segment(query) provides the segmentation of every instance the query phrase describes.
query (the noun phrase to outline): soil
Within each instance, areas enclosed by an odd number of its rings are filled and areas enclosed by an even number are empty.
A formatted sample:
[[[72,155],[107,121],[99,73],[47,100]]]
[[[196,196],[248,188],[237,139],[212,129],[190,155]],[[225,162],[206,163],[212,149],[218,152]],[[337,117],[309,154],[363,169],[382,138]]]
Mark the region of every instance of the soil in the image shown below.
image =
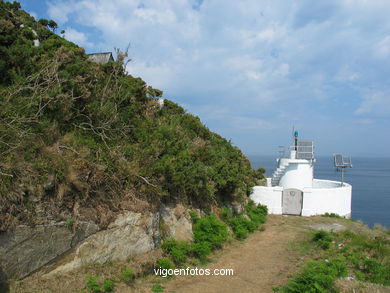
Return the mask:
[[[130,292],[152,292],[152,286],[159,285],[165,288],[163,292],[187,293],[244,292],[268,293],[273,292],[273,288],[285,284],[292,275],[300,271],[307,261],[316,257],[315,250],[311,250],[307,244],[310,237],[309,231],[313,231],[313,225],[343,226],[352,231],[376,235],[379,231],[349,220],[323,217],[304,217],[269,215],[263,231],[257,231],[242,241],[232,241],[212,256],[209,264],[196,267],[204,269],[233,269],[234,276],[177,276],[173,278],[164,278],[152,275],[137,278],[130,286],[122,282],[118,283],[115,292],[125,293]],[[63,275],[58,279],[44,279],[35,275],[11,285],[11,292],[79,292],[84,289],[86,293],[85,277],[89,273],[84,269],[68,275]],[[336,285],[343,292],[389,292],[389,287],[378,286],[371,284],[366,285],[345,280],[339,280]],[[101,279],[114,278],[120,275],[120,268],[123,268],[123,264],[114,264],[108,267],[102,266],[98,271],[94,270],[93,275],[98,275]],[[127,265],[134,266],[133,261]]]
[[[203,267],[211,270],[218,269],[234,269],[234,276],[180,276],[169,279],[163,279],[160,285],[165,288],[164,292],[222,292],[226,293],[231,292],[273,292],[272,288],[284,284],[288,281],[288,276],[297,272],[304,261],[304,258],[300,257],[300,251],[291,247],[288,243],[299,241],[300,238],[305,237],[305,231],[311,228],[306,224],[308,218],[269,215],[267,222],[264,226],[266,231],[257,231],[251,235],[246,240],[239,242],[234,242],[223,250],[218,252],[213,258],[213,262]],[[150,289],[156,281],[155,277],[148,280],[138,280],[133,290],[141,292],[151,292]]]

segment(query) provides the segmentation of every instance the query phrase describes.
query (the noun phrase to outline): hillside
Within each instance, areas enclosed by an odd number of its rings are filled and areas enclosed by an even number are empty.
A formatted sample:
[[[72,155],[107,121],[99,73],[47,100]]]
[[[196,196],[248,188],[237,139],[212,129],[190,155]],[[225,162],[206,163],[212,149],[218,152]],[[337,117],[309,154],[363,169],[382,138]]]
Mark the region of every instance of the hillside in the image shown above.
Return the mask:
[[[118,61],[101,65],[91,62],[83,49],[54,33],[56,26],[44,21],[39,22],[22,10],[17,2],[11,3],[1,0],[0,5],[0,145],[0,231],[6,231],[20,224],[32,226],[53,221],[73,221],[90,220],[104,228],[114,219],[114,215],[123,210],[153,210],[161,203],[181,203],[204,209],[223,203],[244,201],[257,177],[261,178],[262,174],[251,169],[248,159],[227,140],[209,130],[195,117],[173,102],[165,99],[162,107],[158,101],[164,93],[149,86],[140,78],[133,77],[125,72],[126,54],[119,54]]]

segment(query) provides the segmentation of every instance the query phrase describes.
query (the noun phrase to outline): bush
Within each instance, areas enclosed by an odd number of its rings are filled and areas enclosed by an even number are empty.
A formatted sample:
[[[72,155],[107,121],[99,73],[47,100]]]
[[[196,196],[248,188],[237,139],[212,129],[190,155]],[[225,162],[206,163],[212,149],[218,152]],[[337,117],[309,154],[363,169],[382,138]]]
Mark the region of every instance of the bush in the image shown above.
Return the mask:
[[[220,248],[226,240],[228,235],[227,226],[216,218],[217,217],[213,214],[206,217],[201,218],[193,225],[194,241],[196,243],[203,243],[205,242],[209,244],[211,249]]]
[[[122,270],[122,278],[125,282],[129,282],[133,280],[134,277],[132,268],[128,267],[126,267],[126,268]]]
[[[165,253],[171,256],[173,261],[176,265],[181,265],[185,263],[187,259],[187,255],[190,250],[190,247],[188,243],[183,241],[177,241],[174,239],[167,239],[161,246],[164,252]]]
[[[312,240],[313,241],[317,243],[324,249],[329,249],[333,239],[332,240],[332,236],[329,232],[322,230],[318,230],[320,231],[315,232]]]
[[[245,239],[248,235],[249,233],[253,232],[256,228],[256,224],[253,222],[249,220],[242,215],[239,215],[239,216],[232,218],[228,222],[232,229],[237,239]]]
[[[309,262],[303,272],[297,275],[295,279],[291,281],[286,285],[278,289],[279,292],[291,293],[312,292],[325,292],[329,293],[338,291],[334,287],[334,281],[338,278],[346,276],[347,271],[347,267],[341,259],[335,259],[327,262],[325,261]]]
[[[212,250],[209,242],[196,242],[198,243],[194,243],[191,247],[191,252],[195,257],[199,258],[201,262],[206,262],[207,260],[207,256],[210,255]]]
[[[172,269],[174,266],[172,262],[169,258],[163,258],[159,259],[156,263],[156,268],[167,269]]]
[[[227,207],[225,206],[222,210],[220,214],[221,218],[225,221],[229,221],[228,220],[233,217],[232,211]]]
[[[152,291],[153,292],[157,293],[162,292],[164,291],[164,287],[158,284],[154,284],[156,285],[153,285],[151,289]]]
[[[89,276],[88,278],[87,276],[87,289],[91,292],[95,293],[99,293],[102,292],[100,285],[97,278],[93,276]]]
[[[246,207],[246,210],[247,214],[249,217],[257,226],[261,224],[265,223],[267,214],[268,212],[267,206],[263,205],[260,205],[260,204],[256,206],[253,201],[250,201]]]
[[[114,281],[110,279],[105,279],[107,280],[104,280],[103,284],[103,288],[104,292],[113,292],[115,288],[115,283]]]

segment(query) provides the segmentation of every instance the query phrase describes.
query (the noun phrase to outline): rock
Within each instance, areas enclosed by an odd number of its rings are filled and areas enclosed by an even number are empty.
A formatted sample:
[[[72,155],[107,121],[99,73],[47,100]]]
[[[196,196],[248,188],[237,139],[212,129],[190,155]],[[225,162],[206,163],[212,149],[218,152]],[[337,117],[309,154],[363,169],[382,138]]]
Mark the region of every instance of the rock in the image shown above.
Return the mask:
[[[337,232],[346,230],[346,227],[340,224],[334,223],[332,224],[321,224],[311,225],[310,227],[315,230],[323,230],[329,232]]]
[[[238,215],[243,213],[243,208],[241,204],[232,204],[233,210],[235,215]]]
[[[147,252],[153,250],[159,244],[159,214],[154,214],[149,212],[143,213],[126,212],[118,216],[116,220],[108,226],[108,229],[100,231],[88,237],[77,247],[72,260],[69,262],[59,266],[47,274],[46,276],[65,272],[73,270],[87,264],[94,263],[104,263],[108,261],[123,260],[131,256]]]
[[[162,231],[165,237],[171,237],[179,241],[193,241],[192,222],[187,210],[180,204],[179,204],[174,207],[161,206],[160,211]]]
[[[74,232],[68,228],[65,222],[58,223],[33,227],[21,226],[15,228],[15,230],[0,233],[0,270],[9,278],[19,279],[24,277],[52,261],[69,250],[90,234],[94,233],[98,230],[98,226],[92,223],[84,222],[80,224],[78,229]]]

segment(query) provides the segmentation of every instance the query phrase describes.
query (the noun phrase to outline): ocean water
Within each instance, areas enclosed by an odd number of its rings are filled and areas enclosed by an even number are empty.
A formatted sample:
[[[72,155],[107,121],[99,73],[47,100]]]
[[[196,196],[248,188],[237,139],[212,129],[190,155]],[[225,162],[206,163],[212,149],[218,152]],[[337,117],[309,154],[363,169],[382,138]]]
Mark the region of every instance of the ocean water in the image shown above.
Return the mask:
[[[352,185],[352,218],[361,221],[369,226],[380,224],[390,229],[390,158],[352,158],[353,167],[346,169],[344,176],[344,181]],[[327,157],[316,157],[316,162],[314,166],[314,177],[320,179],[324,179],[341,181],[341,174],[334,169],[333,162],[333,156]],[[271,176],[277,166],[276,157],[268,156],[248,156],[252,164],[252,168],[265,168],[267,177]]]

